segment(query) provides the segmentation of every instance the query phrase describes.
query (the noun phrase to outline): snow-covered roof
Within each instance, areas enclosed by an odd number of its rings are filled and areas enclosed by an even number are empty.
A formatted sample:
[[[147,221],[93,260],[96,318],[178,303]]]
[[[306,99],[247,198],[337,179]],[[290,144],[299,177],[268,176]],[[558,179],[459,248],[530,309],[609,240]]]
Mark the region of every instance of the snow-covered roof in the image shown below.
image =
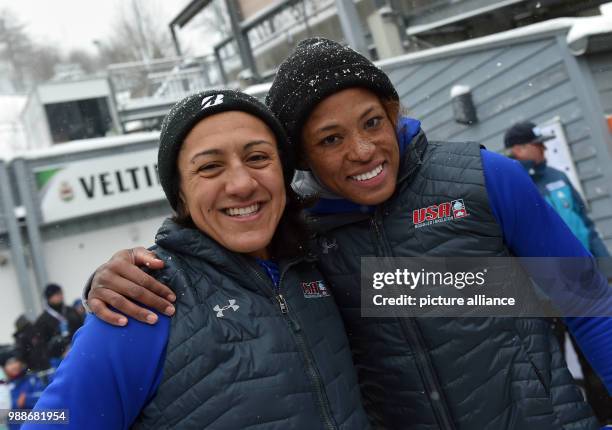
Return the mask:
[[[139,142],[154,141],[158,140],[159,136],[159,132],[143,132],[124,135],[78,140],[55,145],[47,148],[43,148],[15,154],[12,158],[20,158],[29,160],[78,153],[110,148],[123,146]]]
[[[606,3],[600,7],[602,15],[584,18],[581,19],[573,25],[568,34],[566,40],[569,48],[573,55],[583,55],[586,51],[588,47],[588,41],[589,37],[608,33],[612,33],[612,3]]]
[[[380,61],[376,63],[381,68],[392,68],[409,62],[421,60],[453,53],[459,51],[476,49],[498,43],[516,43],[518,40],[558,32],[564,30],[568,31],[567,42],[571,50],[575,40],[584,40],[590,36],[595,34],[612,33],[612,25],[610,14],[584,18],[561,18],[544,21],[527,26],[464,41],[404,55]],[[581,55],[573,50],[574,55]]]
[[[19,116],[25,105],[27,101],[27,95],[0,95],[0,124],[5,124],[14,122],[19,121]]]
[[[17,121],[12,123],[0,124],[0,158],[5,159],[11,158],[15,152],[20,150],[23,151],[27,146],[26,136],[21,125]]]
[[[451,88],[450,93],[450,97],[453,98],[469,93],[470,93],[471,89],[470,86],[464,85],[455,85]]]
[[[413,61],[455,52],[461,50],[483,47],[494,43],[511,42],[515,42],[520,38],[525,38],[536,35],[539,35],[571,28],[579,18],[559,18],[552,20],[544,21],[527,26],[464,41],[425,50],[400,56],[377,62],[378,67],[392,67],[396,65],[401,65],[408,61]]]

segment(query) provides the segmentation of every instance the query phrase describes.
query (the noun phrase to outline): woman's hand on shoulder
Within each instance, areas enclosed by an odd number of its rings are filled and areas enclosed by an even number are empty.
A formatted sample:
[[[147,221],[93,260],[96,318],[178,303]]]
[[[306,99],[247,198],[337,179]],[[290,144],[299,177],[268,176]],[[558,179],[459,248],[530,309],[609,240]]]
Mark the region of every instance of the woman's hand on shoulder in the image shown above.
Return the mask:
[[[141,269],[143,266],[151,270],[158,270],[164,268],[164,262],[156,257],[154,253],[142,247],[129,249],[124,249],[114,254],[111,259],[96,270],[91,282],[91,286],[87,299],[87,303],[92,312],[98,317],[109,324],[121,326],[128,324],[125,315],[145,323],[156,324],[158,317],[154,312],[139,305],[140,304],[156,310],[171,317],[175,310],[172,304],[176,298],[172,290]],[[123,314],[111,310],[108,306],[111,306]]]

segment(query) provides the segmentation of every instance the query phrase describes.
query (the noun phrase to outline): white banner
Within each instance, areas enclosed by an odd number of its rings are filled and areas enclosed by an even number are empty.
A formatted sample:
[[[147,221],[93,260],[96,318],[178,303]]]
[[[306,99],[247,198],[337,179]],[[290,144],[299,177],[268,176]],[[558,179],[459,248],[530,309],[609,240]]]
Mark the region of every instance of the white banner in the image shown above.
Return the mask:
[[[546,151],[545,155],[546,157],[547,165],[565,173],[574,187],[581,196],[586,205],[586,200],[569,147],[564,131],[563,125],[559,117],[556,117],[537,126],[541,133],[546,136],[553,136],[555,138],[545,141]]]
[[[44,224],[58,221],[161,200],[165,198],[157,173],[157,149],[147,150],[66,163],[38,168],[34,172],[38,189],[40,206]]]

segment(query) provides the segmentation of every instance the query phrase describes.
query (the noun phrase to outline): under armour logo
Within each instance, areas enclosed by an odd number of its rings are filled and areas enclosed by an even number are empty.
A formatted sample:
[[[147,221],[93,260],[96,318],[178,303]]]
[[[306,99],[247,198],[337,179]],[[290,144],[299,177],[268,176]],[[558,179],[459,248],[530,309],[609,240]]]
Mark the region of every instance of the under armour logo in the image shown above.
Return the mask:
[[[328,254],[330,249],[337,248],[337,245],[338,247],[335,237],[330,243],[327,239],[323,239],[321,246],[322,246],[322,250],[323,254]]]
[[[201,109],[203,109],[217,105],[222,103],[224,98],[224,94],[215,94],[206,97],[202,99],[201,104]]]
[[[213,309],[213,310],[217,312],[216,316],[219,318],[224,317],[224,316],[223,312],[231,308],[235,313],[239,308],[239,305],[236,305],[236,300],[232,299],[228,299],[229,305],[222,307],[218,306],[220,305],[215,305]]]

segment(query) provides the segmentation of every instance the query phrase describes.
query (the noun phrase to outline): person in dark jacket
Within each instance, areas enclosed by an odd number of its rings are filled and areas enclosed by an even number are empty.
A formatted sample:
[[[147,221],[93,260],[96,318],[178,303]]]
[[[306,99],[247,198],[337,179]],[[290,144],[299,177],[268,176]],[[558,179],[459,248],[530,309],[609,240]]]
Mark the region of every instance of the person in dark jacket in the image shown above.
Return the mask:
[[[308,255],[299,246],[298,227],[292,219],[293,198],[284,191],[293,175],[292,156],[282,127],[263,104],[244,93],[216,90],[190,96],[175,105],[166,117],[161,130],[158,158],[159,179],[176,216],[165,221],[156,235],[154,251],[164,262],[164,268],[150,273],[172,287],[177,299],[175,318],[162,317],[155,327],[132,320],[126,327],[115,328],[92,316],[78,333],[71,350],[37,404],[36,409],[70,409],[69,428],[106,429],[139,428],[164,429],[274,429],[278,428],[363,430],[371,428],[361,402],[359,386],[342,320],[323,278]]]
[[[586,207],[582,199],[565,173],[548,165],[545,154],[546,148],[545,142],[555,136],[545,136],[536,125],[529,121],[516,123],[508,129],[504,136],[504,145],[510,157],[519,161],[534,182],[539,192],[544,198],[555,210],[582,244],[589,250],[594,257],[610,257],[609,251],[598,233],[593,222],[586,213]],[[570,339],[575,348],[584,378],[584,386],[588,400],[600,421],[612,424],[612,398],[601,381],[577,346],[575,341],[570,334]],[[561,320],[556,318],[553,323],[553,329],[560,344],[561,350],[565,352],[566,327]]]
[[[318,233],[313,250],[319,254],[319,266],[328,278],[347,327],[366,407],[376,428],[421,429],[595,429],[599,426],[570,375],[547,321],[537,318],[361,318],[360,256],[400,257],[435,256],[507,257],[514,255],[525,257],[582,257],[589,266],[591,256],[539,194],[518,163],[480,148],[476,143],[429,143],[417,120],[401,118],[398,94],[387,76],[357,52],[325,39],[308,39],[280,66],[266,101],[298,146],[302,171],[293,184],[298,193],[319,195],[318,204],[310,210],[310,224]],[[101,304],[112,297],[120,310],[144,319],[149,311],[130,308],[125,297],[118,298],[127,283],[141,297],[148,288],[165,297],[168,289],[134,271],[133,264],[159,264],[152,253],[142,249],[119,252],[93,276],[89,305],[108,322],[118,323],[122,317]],[[612,368],[609,351],[612,324],[609,318],[569,318],[567,322],[608,387],[612,389]],[[421,222],[421,210],[449,202],[460,203],[457,214],[440,222]],[[593,313],[607,315],[612,299],[602,277],[594,272],[591,279],[603,299]],[[147,302],[162,310],[171,303],[159,297]],[[529,223],[522,220],[523,213],[530,213]]]
[[[26,315],[21,315],[15,322],[15,333],[13,334],[15,345],[16,354],[26,365],[29,370],[34,371],[45,370],[48,366],[49,362],[46,347],[43,343],[32,322],[28,319]]]
[[[544,136],[534,122],[525,121],[517,123],[507,130],[504,136],[504,145],[511,158],[518,160],[528,173],[544,198],[556,211],[583,245],[596,257],[610,257],[610,253],[597,231],[593,222],[586,213],[586,206],[566,174],[548,165],[545,154],[546,148],[545,142],[555,136]]]
[[[48,359],[61,359],[64,353],[69,346],[73,336],[83,323],[82,317],[71,307],[64,304],[64,298],[62,289],[59,285],[51,283],[46,286],[44,291],[45,301],[45,305],[44,310],[34,324],[34,330],[35,334],[40,340],[44,346]],[[50,361],[46,361],[44,369],[48,369],[50,365]]]

